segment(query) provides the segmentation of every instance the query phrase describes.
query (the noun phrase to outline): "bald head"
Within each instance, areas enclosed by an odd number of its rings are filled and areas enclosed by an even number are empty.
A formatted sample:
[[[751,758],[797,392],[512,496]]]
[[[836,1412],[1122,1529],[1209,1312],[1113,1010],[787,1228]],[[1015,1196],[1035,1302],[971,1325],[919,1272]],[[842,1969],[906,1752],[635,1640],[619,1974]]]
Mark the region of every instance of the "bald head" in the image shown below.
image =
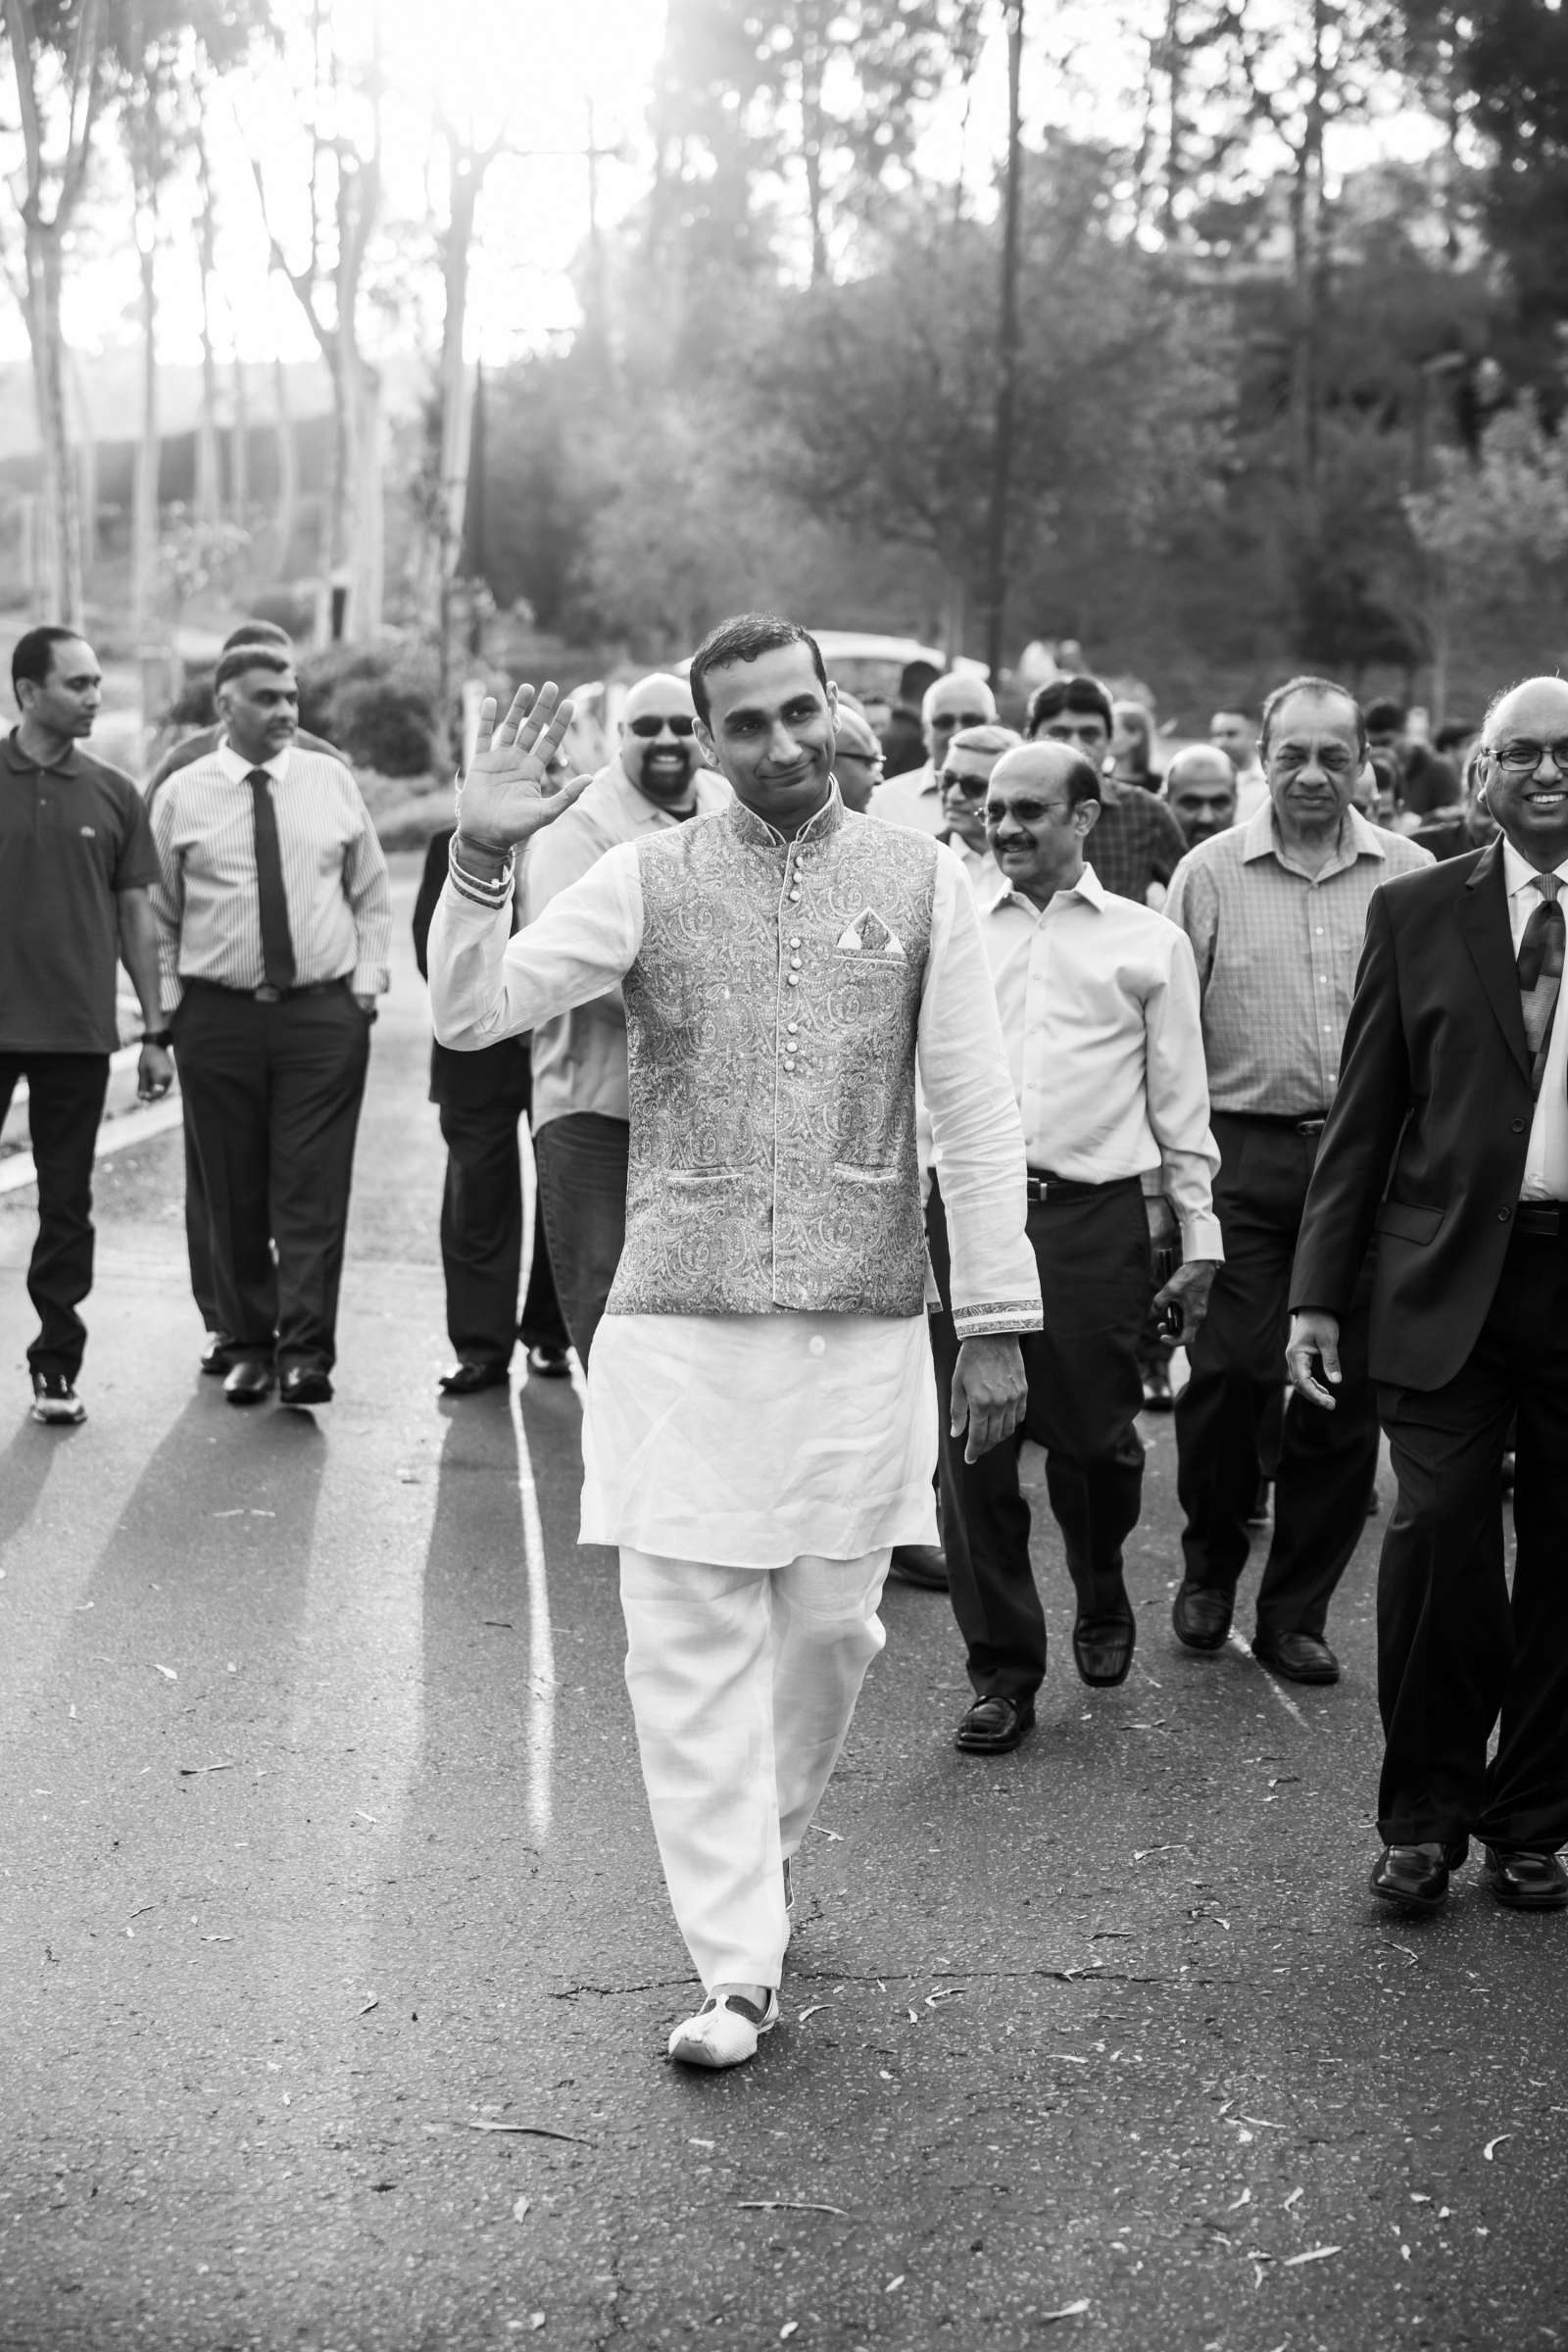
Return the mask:
[[[695,706],[688,682],[669,673],[653,673],[637,681],[627,694],[620,720],[620,763],[629,782],[658,807],[683,810],[692,805],[698,760],[694,733]]]
[[[933,767],[939,770],[952,735],[960,728],[990,723],[996,716],[995,699],[986,680],[974,674],[954,671],[936,679],[927,690],[920,709],[926,749]]]
[[[1521,857],[1543,873],[1559,866],[1568,858],[1568,681],[1540,675],[1509,689],[1491,706],[1484,721],[1476,773],[1487,809]]]
[[[1072,745],[1041,739],[1003,754],[992,770],[986,806],[987,838],[995,859],[1011,888],[1042,907],[1056,891],[1072,888],[1083,875],[1084,845],[1100,813],[1101,780],[1092,762]]]
[[[1229,828],[1235,820],[1237,799],[1236,768],[1225,750],[1212,746],[1194,745],[1181,750],[1170,762],[1165,778],[1165,795],[1190,848]]]
[[[883,758],[881,742],[865,716],[840,700],[836,713],[836,737],[833,767],[845,807],[858,813],[864,813],[876,785],[882,781]]]

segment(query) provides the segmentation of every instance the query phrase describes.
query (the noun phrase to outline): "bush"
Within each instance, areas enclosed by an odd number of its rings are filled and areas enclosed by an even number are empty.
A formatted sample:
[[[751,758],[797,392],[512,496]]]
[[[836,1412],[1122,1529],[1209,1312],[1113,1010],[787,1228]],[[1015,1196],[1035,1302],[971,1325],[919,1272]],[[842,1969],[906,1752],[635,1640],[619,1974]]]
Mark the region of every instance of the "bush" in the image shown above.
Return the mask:
[[[335,741],[356,764],[371,767],[390,777],[421,776],[430,773],[434,760],[434,735],[430,699],[425,689],[405,680],[382,677],[357,679],[342,685],[332,697],[329,740]]]

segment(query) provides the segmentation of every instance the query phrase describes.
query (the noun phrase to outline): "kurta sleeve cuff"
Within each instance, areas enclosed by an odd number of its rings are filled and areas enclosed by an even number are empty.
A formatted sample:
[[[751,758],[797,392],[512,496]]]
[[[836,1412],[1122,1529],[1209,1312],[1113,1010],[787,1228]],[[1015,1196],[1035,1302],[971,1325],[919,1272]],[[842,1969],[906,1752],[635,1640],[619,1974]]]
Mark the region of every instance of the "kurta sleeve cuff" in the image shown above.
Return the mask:
[[[955,1330],[960,1342],[972,1338],[1033,1332],[1042,1329],[1043,1319],[1040,1299],[1037,1294],[1033,1298],[1010,1301],[992,1301],[966,1306],[954,1305],[953,1312]]]
[[[1216,1216],[1200,1214],[1180,1220],[1184,1261],[1199,1259],[1223,1262],[1225,1255],[1221,1229]]]

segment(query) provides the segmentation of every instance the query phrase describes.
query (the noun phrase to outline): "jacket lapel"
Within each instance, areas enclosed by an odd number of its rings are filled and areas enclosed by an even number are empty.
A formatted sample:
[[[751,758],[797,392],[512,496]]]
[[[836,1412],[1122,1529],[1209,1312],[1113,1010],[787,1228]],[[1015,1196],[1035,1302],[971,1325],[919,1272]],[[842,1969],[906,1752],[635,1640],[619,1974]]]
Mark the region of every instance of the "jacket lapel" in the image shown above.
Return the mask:
[[[1459,907],[1460,929],[1484,990],[1517,1062],[1528,1076],[1531,1068],[1506,900],[1505,876],[1500,836],[1482,854],[1467,883]]]

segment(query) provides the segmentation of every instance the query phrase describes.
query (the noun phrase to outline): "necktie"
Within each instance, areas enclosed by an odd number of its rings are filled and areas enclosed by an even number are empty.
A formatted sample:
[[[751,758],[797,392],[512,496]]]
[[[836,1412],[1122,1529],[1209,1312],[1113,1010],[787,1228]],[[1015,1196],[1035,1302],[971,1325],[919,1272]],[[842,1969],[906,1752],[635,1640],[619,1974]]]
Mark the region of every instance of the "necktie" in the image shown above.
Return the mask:
[[[1564,961],[1565,917],[1558,900],[1562,881],[1551,871],[1532,877],[1543,901],[1531,912],[1520,943],[1517,965],[1527,1042],[1531,1050],[1533,1093],[1539,1095],[1547,1056]]]
[[[296,966],[282,869],[275,809],[271,795],[272,778],[265,768],[253,768],[246,777],[253,794],[255,848],[265,984],[271,989],[288,990],[296,983]],[[1559,941],[1557,969],[1561,971],[1561,916],[1558,912]]]

